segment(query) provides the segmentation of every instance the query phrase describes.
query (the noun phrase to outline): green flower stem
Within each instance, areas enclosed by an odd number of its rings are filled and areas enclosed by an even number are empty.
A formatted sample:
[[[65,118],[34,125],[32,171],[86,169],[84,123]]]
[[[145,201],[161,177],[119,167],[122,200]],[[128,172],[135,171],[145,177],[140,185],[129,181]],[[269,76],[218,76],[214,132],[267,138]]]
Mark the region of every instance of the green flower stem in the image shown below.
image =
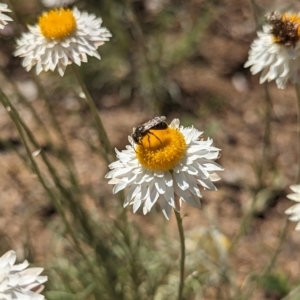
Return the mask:
[[[101,120],[99,114],[98,115],[98,110],[81,76],[74,65],[72,63],[73,72],[85,96],[85,99],[93,115],[95,122],[97,132],[99,141],[103,148],[102,155],[108,164],[112,161],[111,160],[110,156],[113,155],[113,150]]]
[[[178,298],[176,299],[180,300],[182,299],[184,284],[184,279],[185,261],[185,243],[184,232],[182,224],[182,219],[180,215],[180,212],[178,212],[175,210],[174,210],[176,218],[178,228],[180,239],[181,250],[180,267],[180,280],[178,294]]]
[[[297,128],[298,132],[298,169],[297,173],[296,182],[298,185],[300,182],[300,94],[299,85],[297,84],[295,84],[295,88],[297,99],[297,106],[298,112],[297,116],[298,124]]]

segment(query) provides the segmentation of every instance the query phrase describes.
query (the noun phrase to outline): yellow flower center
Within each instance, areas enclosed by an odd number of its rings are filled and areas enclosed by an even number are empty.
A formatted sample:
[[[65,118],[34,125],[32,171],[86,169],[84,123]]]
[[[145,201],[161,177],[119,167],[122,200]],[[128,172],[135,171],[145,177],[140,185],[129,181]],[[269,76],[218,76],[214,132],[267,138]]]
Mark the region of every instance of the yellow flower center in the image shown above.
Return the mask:
[[[183,135],[179,130],[168,127],[167,129],[161,130],[149,130],[149,133],[142,138],[139,143],[136,147],[136,155],[141,165],[148,169],[160,171],[167,171],[173,168],[184,155],[187,146]]]
[[[267,17],[268,23],[272,26],[271,33],[273,34],[273,38],[274,42],[286,46],[291,46],[295,47],[296,43],[299,41],[300,35],[300,18],[298,14],[283,13],[283,15],[273,12]]]
[[[51,39],[62,39],[68,36],[73,33],[76,29],[76,21],[72,11],[73,10],[61,8],[59,9],[55,9],[41,15],[38,22],[41,31],[44,37]]]

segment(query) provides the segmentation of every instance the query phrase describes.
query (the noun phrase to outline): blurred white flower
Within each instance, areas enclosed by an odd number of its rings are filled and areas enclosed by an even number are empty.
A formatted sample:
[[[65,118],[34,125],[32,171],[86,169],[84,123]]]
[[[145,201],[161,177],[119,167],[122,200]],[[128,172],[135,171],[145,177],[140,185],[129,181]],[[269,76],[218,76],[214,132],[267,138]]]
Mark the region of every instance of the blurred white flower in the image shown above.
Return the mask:
[[[298,224],[296,226],[295,230],[300,230],[300,203],[299,205],[300,199],[300,185],[293,185],[289,188],[295,193],[287,195],[287,198],[299,203],[295,204],[289,208],[284,212],[288,215],[289,215],[289,220],[296,222],[298,222]]]
[[[260,83],[275,80],[278,88],[285,88],[288,81],[290,81],[295,84],[299,82],[299,69],[300,65],[299,54],[300,45],[299,41],[300,35],[300,15],[289,13],[280,14],[276,12],[272,12],[267,17],[267,24],[263,26],[263,31],[257,33],[258,37],[252,44],[249,53],[248,61],[245,63],[244,67],[251,67],[250,70],[253,75],[262,72],[260,78]]]
[[[168,220],[172,209],[179,209],[183,200],[194,207],[200,207],[200,198],[202,197],[199,187],[201,186],[206,189],[217,190],[213,182],[221,179],[214,172],[223,170],[222,167],[213,161],[218,158],[220,149],[213,147],[211,139],[204,140],[200,138],[203,133],[192,127],[181,127],[178,119],[174,119],[168,127],[160,129],[151,129],[142,136],[136,145],[131,137],[129,137],[130,145],[126,146],[126,150],[120,152],[116,149],[117,156],[118,160],[109,166],[111,170],[105,177],[111,179],[109,183],[114,184],[113,193],[129,187],[125,200],[124,207],[133,204],[133,212],[136,212],[142,205],[144,214],[148,213],[156,202],[159,202],[163,213]]]
[[[43,289],[44,285],[41,285],[47,281],[47,276],[39,276],[43,270],[43,268],[30,268],[26,269],[30,264],[25,260],[23,263],[15,265],[16,259],[16,253],[12,250],[7,252],[0,257],[0,300],[42,300],[46,298],[44,296],[39,294]]]
[[[8,6],[6,4],[0,3],[0,30],[2,30],[8,22],[8,21],[12,21],[14,20],[5,14],[2,13],[5,12],[11,12],[11,10],[7,8]]]
[[[44,6],[49,7],[61,7],[69,5],[74,3],[77,0],[41,0],[41,2],[42,2]]]
[[[105,28],[101,27],[102,19],[86,12],[81,12],[76,8],[71,9],[63,8],[51,10],[41,15],[37,25],[33,26],[28,26],[29,32],[23,34],[21,38],[17,41],[17,48],[14,54],[23,58],[22,65],[28,72],[34,66],[36,66],[36,73],[49,70],[54,71],[56,67],[60,75],[63,76],[67,65],[73,63],[80,66],[82,62],[87,62],[87,55],[93,56],[100,59],[100,56],[96,49],[105,43],[111,36],[110,32]]]

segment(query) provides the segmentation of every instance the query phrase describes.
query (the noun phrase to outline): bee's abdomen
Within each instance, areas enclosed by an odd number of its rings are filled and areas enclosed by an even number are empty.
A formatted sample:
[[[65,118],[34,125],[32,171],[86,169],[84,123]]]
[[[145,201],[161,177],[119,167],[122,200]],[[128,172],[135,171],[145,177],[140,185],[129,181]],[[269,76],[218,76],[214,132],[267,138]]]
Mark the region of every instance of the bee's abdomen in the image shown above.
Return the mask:
[[[154,126],[150,128],[152,129],[167,129],[168,128],[168,124],[164,122],[161,122],[157,124]]]

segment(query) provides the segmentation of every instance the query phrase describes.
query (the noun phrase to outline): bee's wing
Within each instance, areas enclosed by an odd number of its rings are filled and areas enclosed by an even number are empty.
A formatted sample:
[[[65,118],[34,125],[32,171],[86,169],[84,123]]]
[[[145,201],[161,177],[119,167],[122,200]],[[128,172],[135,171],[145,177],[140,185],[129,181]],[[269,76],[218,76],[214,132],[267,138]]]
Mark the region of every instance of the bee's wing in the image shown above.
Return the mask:
[[[165,115],[160,117],[156,117],[148,121],[142,125],[138,127],[140,127],[144,126],[143,127],[141,130],[141,131],[145,131],[150,129],[160,123],[165,121],[166,119]]]

